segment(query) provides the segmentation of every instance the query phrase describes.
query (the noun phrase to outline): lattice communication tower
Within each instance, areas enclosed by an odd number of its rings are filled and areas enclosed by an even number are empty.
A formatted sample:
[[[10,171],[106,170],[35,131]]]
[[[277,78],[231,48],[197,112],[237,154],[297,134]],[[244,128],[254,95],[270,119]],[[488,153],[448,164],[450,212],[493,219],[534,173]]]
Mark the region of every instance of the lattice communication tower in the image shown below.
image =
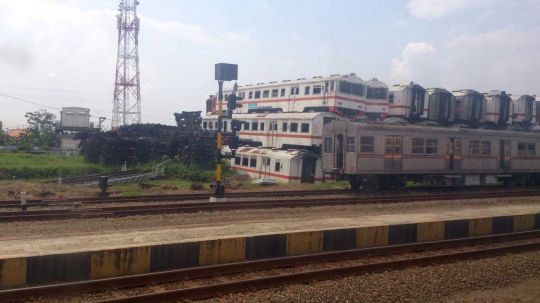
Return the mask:
[[[138,48],[138,38],[140,23],[136,10],[139,3],[137,0],[121,0],[118,11],[117,19],[118,37],[118,52],[116,70],[116,75],[113,105],[113,109],[112,128],[116,128],[122,125],[126,125],[136,123],[141,123],[141,104],[139,63]]]

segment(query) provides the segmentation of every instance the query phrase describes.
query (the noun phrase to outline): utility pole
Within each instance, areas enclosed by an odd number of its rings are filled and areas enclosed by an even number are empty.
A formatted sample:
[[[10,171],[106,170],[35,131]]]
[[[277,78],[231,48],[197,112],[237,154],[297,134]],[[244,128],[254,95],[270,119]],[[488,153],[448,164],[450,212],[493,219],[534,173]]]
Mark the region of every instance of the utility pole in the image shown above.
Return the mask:
[[[238,66],[234,64],[219,63],[215,65],[215,80],[217,80],[219,89],[218,96],[218,123],[217,146],[218,156],[217,154],[216,173],[216,188],[214,196],[210,197],[210,202],[226,202],[225,189],[222,183],[221,159],[229,157],[224,157],[221,150],[222,146],[222,131],[223,121],[222,123],[223,115],[222,111],[223,101],[223,85],[224,81],[238,80]]]
[[[114,128],[124,125],[136,123],[142,123],[141,118],[141,105],[140,82],[139,64],[138,47],[138,37],[140,25],[140,20],[137,16],[137,7],[139,4],[139,0],[121,0],[119,6],[117,18],[118,40],[118,49],[116,70],[112,120],[111,127]]]

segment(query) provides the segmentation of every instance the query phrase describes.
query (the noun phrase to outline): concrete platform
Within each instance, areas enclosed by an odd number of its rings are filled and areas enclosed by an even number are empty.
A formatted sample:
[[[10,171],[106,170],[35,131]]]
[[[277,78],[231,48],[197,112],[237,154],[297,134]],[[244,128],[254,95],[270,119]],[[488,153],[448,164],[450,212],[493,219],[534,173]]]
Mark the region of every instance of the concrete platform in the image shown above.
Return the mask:
[[[457,210],[373,214],[362,216],[293,219],[177,227],[54,237],[39,237],[0,240],[0,288],[104,278],[199,266],[340,250],[480,236],[540,229],[540,205],[519,205],[472,208],[465,208]]]

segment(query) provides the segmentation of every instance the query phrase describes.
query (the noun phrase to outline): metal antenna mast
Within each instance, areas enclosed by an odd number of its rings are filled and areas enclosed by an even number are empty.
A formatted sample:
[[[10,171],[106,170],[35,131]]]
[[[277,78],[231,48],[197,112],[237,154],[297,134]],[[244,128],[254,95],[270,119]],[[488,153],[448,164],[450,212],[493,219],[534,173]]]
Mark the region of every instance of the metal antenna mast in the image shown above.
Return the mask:
[[[124,125],[136,123],[141,123],[141,106],[140,83],[138,45],[138,37],[140,21],[137,16],[136,9],[139,4],[138,0],[121,0],[118,11],[117,19],[118,39],[118,49],[113,107],[112,127],[115,128]]]

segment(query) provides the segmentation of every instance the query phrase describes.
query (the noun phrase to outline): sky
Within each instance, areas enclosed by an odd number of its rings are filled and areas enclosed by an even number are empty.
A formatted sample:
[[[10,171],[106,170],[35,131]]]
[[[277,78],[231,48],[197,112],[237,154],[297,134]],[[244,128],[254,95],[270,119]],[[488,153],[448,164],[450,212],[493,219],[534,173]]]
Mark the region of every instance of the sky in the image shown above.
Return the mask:
[[[484,92],[496,89],[515,94],[540,94],[540,0],[414,0],[392,1],[242,0],[139,0],[138,15],[141,20],[139,51],[143,123],[175,124],[173,112],[204,110],[207,95],[217,93],[217,84],[214,78],[214,65],[221,62],[239,64],[239,85],[354,72],[365,81],[375,77],[389,85],[412,81],[426,87],[441,87],[452,90],[469,88]],[[118,32],[116,28],[116,17],[119,0],[0,0],[0,118],[5,128],[25,127],[25,112],[46,109],[58,116],[60,107],[86,107],[91,109],[92,121],[97,122],[100,116],[106,117],[105,127],[110,126],[115,76]]]

